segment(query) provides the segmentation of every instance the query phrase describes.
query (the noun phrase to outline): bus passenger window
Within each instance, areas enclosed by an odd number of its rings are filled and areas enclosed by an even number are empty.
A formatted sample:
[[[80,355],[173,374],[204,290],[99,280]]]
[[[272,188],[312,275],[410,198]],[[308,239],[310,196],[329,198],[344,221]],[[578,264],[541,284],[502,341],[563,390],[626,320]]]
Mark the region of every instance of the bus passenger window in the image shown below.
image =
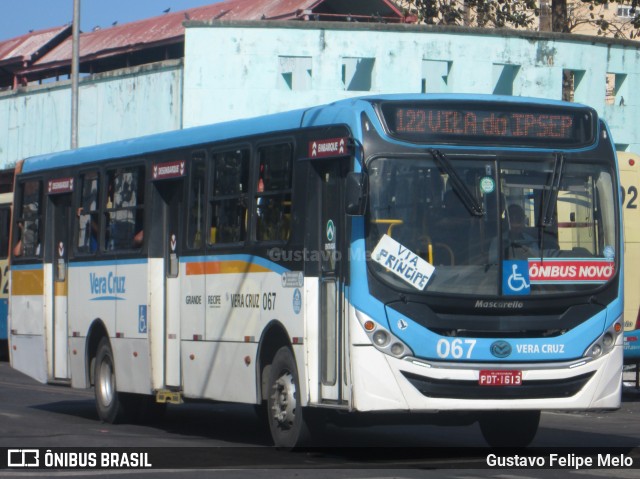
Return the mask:
[[[0,207],[0,259],[5,259],[8,257],[9,241],[11,218],[11,210],[8,205]]]
[[[36,256],[40,254],[40,208],[42,204],[41,189],[40,181],[34,180],[22,184],[21,210],[16,222],[16,229],[18,233],[17,241],[14,245],[13,252],[15,256]]]
[[[138,248],[142,245],[143,226],[144,186],[144,167],[134,167],[132,168],[120,168],[107,172],[108,188],[105,213],[106,219],[106,250],[124,250]]]
[[[77,210],[77,247],[79,252],[84,253],[93,253],[97,251],[99,242],[99,220],[98,205],[99,183],[99,175],[95,172],[91,172],[80,176],[81,192],[80,204]]]
[[[260,166],[255,205],[257,218],[256,227],[256,239],[260,241],[286,241],[290,238],[291,226],[291,199],[292,177],[292,148],[290,144],[264,146],[259,149]]]
[[[248,217],[247,206],[247,194],[249,183],[249,160],[250,156],[248,148],[217,153],[213,155],[213,166],[211,208],[211,216],[208,241],[210,245],[229,243],[237,243],[245,241],[246,237]]]
[[[205,152],[198,152],[193,154],[190,171],[190,177],[189,204],[187,228],[187,247],[196,249],[201,247],[203,243],[203,221],[205,213],[205,180],[206,176],[205,161]]]

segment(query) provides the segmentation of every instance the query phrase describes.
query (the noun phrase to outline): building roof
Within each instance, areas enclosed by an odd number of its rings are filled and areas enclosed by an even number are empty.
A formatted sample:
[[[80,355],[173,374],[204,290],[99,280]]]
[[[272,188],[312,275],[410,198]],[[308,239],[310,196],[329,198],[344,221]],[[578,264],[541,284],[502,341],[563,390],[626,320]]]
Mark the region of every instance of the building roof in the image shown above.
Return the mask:
[[[169,58],[181,57],[183,53],[185,21],[240,20],[293,20],[304,21],[315,20],[322,21],[351,20],[401,23],[405,19],[399,8],[389,0],[226,0],[215,4],[170,13],[134,22],[112,26],[82,33],[80,39],[80,61],[82,70],[90,73]],[[34,44],[33,50],[43,43],[45,32],[63,32],[67,35],[42,56],[23,56],[13,72],[33,80],[47,73],[70,69],[72,50],[71,26],[30,34],[0,43],[0,63],[4,60],[3,45],[18,41]],[[125,64],[113,61],[115,57],[128,57]],[[170,46],[173,50],[167,51]]]
[[[13,81],[14,72],[20,70],[36,61],[52,49],[71,35],[71,25],[67,25],[33,32],[0,42],[0,87],[10,85]]]
[[[0,42],[0,65],[4,65],[18,62],[31,61],[47,51],[56,40],[65,38],[71,33],[71,25],[67,25],[34,32],[30,32],[21,36]]]

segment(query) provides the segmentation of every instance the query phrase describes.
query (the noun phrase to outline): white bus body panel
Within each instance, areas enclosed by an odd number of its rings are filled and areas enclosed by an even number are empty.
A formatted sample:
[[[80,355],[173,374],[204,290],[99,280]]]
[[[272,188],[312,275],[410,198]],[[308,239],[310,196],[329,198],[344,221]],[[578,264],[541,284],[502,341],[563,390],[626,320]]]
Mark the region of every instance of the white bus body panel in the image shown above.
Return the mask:
[[[69,312],[69,329],[72,336],[81,337],[86,340],[89,329],[95,320],[101,320],[111,337],[115,336],[115,326],[116,306],[115,301],[100,298],[107,295],[93,294],[92,285],[92,279],[94,283],[93,288],[101,288],[101,278],[108,278],[115,270],[114,265],[102,265],[97,262],[88,262],[86,263],[70,263],[68,271],[69,281],[69,294],[68,298]]]
[[[179,353],[177,357],[170,353],[169,347],[165,353],[165,342],[172,331],[167,329],[164,307],[169,298],[166,298],[164,260],[153,258],[148,261],[148,296],[147,301],[148,305],[147,316],[151,373],[151,388],[155,390],[165,388],[165,379],[166,369],[175,368],[175,362],[179,373]]]
[[[31,377],[41,383],[46,383],[48,379],[47,372],[47,362],[44,335],[21,335],[11,335],[11,364],[13,368]]]
[[[306,354],[305,358],[306,362],[305,368],[307,377],[308,397],[309,402],[315,404],[320,401],[320,347],[319,340],[320,336],[319,303],[320,299],[319,290],[319,281],[317,277],[304,277],[304,291],[305,303],[304,310],[306,331],[305,329],[304,343]]]
[[[186,397],[253,403],[259,402],[257,366],[259,342],[266,327],[274,321],[282,324],[288,333],[292,343],[302,343],[304,335],[304,315],[305,301],[303,288],[285,287],[281,272],[272,271],[266,262],[254,263],[249,256],[236,259],[210,257],[191,259],[181,264],[180,272],[181,284],[181,348],[183,387]],[[305,375],[305,360],[302,347],[294,347],[300,377],[301,393],[306,405],[307,389]],[[297,289],[301,304],[293,300]]]
[[[151,370],[149,350],[149,344],[146,339],[112,338],[110,339],[114,357],[117,387],[118,391],[142,394],[151,394],[152,390],[151,385]]]
[[[558,367],[552,363],[546,364],[533,364],[501,365],[508,369],[522,370],[523,380],[547,380],[569,378],[593,372],[593,376],[581,390],[572,397],[562,398],[518,399],[511,400],[448,398],[430,398],[423,395],[404,377],[400,371],[435,379],[478,381],[480,365],[461,365],[453,363],[439,367],[429,367],[417,365],[422,361],[407,359],[401,360],[382,354],[372,346],[353,347],[352,356],[353,360],[352,369],[358,373],[354,375],[354,405],[357,410],[370,411],[395,409],[416,412],[433,412],[437,411],[514,409],[529,410],[553,410],[619,408],[620,404],[622,351],[622,337],[620,336],[612,352],[598,359],[576,367]]]
[[[146,394],[152,393],[151,382],[152,374],[148,331],[150,310],[147,278],[151,269],[146,260],[137,261],[122,261],[71,263],[69,270],[69,329],[73,337],[70,342],[71,348],[71,360],[72,384],[88,387],[86,365],[86,342],[91,325],[96,321],[101,321],[107,330],[114,356],[118,391]]]
[[[48,353],[44,316],[45,299],[40,288],[44,286],[43,278],[44,272],[41,268],[27,269],[23,270],[17,267],[11,270],[11,300],[9,304],[9,340],[11,365],[15,369],[29,376],[42,383],[46,383],[50,377],[47,357]],[[15,293],[19,288],[20,294]]]
[[[85,389],[90,387],[89,378],[89,372],[87,369],[87,362],[86,358],[87,353],[86,349],[87,343],[86,337],[69,337],[70,365],[71,386],[74,388]]]
[[[182,357],[184,368],[184,393],[186,397],[199,398],[246,403],[257,404],[256,375],[256,369],[253,360],[256,356],[257,348],[257,343],[219,342],[201,341],[203,342],[184,341],[182,345],[183,350]],[[249,363],[245,362],[245,358],[252,358]]]
[[[68,354],[68,333],[67,312],[67,297],[55,297],[54,316],[56,319],[53,326],[54,345],[53,349],[54,353],[54,369],[53,374],[56,379],[69,378],[69,369],[68,365],[69,361]]]

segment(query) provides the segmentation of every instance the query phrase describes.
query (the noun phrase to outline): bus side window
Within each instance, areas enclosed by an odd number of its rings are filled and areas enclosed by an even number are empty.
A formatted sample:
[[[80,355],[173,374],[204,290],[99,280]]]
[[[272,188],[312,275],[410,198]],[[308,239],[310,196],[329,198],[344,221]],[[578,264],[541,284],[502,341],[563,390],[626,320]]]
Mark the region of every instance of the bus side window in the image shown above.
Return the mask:
[[[187,227],[187,244],[189,248],[196,249],[202,247],[203,233],[203,220],[205,213],[205,180],[206,176],[205,161],[205,152],[198,152],[193,154],[190,170],[189,186],[189,205]]]
[[[79,252],[86,253],[93,253],[97,251],[98,247],[100,226],[98,208],[99,186],[99,175],[96,171],[80,175],[81,193],[80,204],[77,210],[77,247]]]
[[[261,241],[288,241],[291,231],[291,200],[292,178],[292,146],[288,144],[279,144],[262,147],[258,150],[259,158],[259,176],[255,203],[257,220],[256,225],[256,240]]]
[[[244,148],[214,154],[212,163],[213,169],[211,191],[211,217],[208,240],[209,244],[236,243],[243,242],[246,238],[248,217],[247,210],[247,195],[249,183],[249,164],[250,154],[248,149]]]
[[[133,167],[131,168],[118,168],[107,172],[108,188],[105,210],[106,222],[106,250],[119,250],[136,249],[142,247],[143,231],[144,183],[144,167]]]
[[[21,186],[21,203],[19,215],[16,221],[16,228],[18,235],[14,244],[13,253],[16,256],[38,256],[40,253],[40,230],[41,218],[42,190],[40,180],[25,181]]]
[[[11,211],[9,206],[0,207],[0,259],[6,259],[8,255],[9,241],[10,228],[11,218]]]

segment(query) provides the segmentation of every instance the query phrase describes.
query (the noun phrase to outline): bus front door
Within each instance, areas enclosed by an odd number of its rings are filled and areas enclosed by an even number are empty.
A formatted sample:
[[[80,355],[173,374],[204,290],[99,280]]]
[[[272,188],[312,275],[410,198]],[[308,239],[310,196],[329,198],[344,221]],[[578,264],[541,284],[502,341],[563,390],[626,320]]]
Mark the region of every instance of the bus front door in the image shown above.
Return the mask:
[[[68,293],[69,289],[68,278],[68,251],[70,246],[69,235],[71,216],[71,193],[50,195],[53,218],[53,235],[50,239],[51,243],[53,278],[53,323],[48,341],[51,346],[53,367],[53,378],[58,379],[69,379],[68,333]]]
[[[344,180],[346,171],[341,161],[316,165],[320,195],[319,215],[311,215],[313,222],[320,218],[320,224],[316,226],[318,233],[316,237],[317,258],[319,259],[319,348],[320,356],[320,401],[341,404],[348,403],[349,397],[347,358],[348,351],[346,347],[347,333],[344,304],[344,281],[347,265],[347,257],[344,212]]]
[[[179,264],[181,230],[180,211],[182,207],[183,179],[158,181],[156,185],[162,199],[161,204],[163,211],[161,224],[155,225],[162,229],[163,244],[162,254],[164,259],[164,311],[165,311],[162,343],[164,347],[162,351],[164,358],[158,358],[158,364],[164,364],[164,386],[171,389],[178,389],[182,384],[180,354],[181,329],[180,314],[180,298],[181,290]]]

